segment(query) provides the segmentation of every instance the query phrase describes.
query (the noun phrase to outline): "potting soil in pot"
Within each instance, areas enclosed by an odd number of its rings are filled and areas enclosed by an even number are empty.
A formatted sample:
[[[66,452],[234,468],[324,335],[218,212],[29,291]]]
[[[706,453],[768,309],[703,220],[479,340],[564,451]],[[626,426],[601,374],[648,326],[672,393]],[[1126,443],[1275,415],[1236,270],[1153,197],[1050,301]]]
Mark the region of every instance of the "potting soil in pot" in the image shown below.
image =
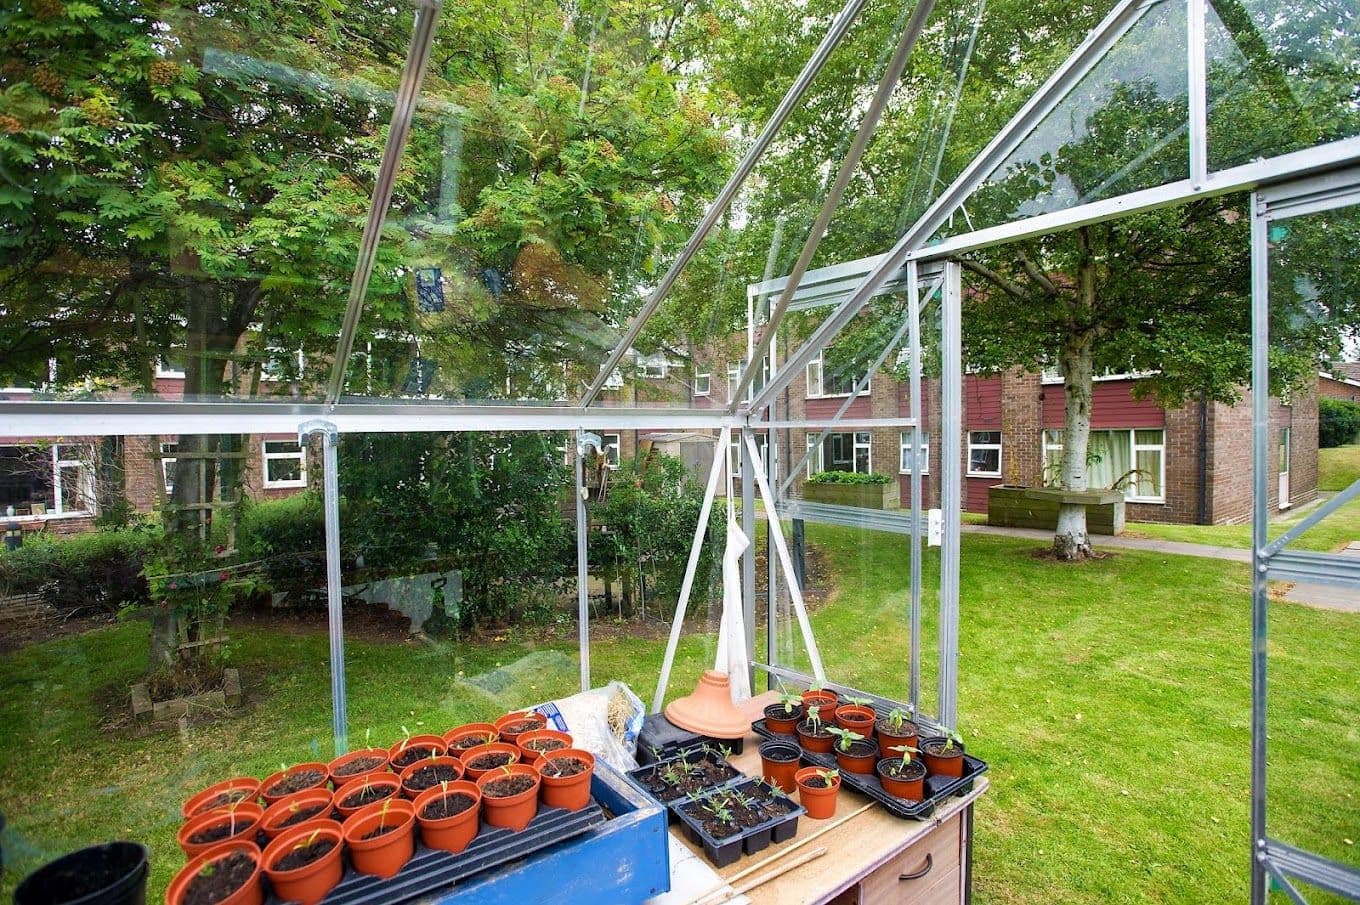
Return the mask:
[[[525,719],[501,726],[499,731],[503,735],[509,735],[513,736],[536,729],[541,727],[542,721],[531,719]]]
[[[475,770],[489,770],[513,763],[514,755],[508,752],[490,752],[478,756],[467,763],[467,768]]]
[[[746,796],[719,792],[704,801],[682,806],[686,813],[700,822],[706,832],[715,839],[721,839],[755,827],[788,814],[791,808],[787,799]]]
[[[340,777],[352,776],[371,771],[381,766],[384,762],[384,758],[376,756],[370,756],[357,759],[341,766],[333,771],[333,775]]]
[[[515,774],[510,776],[499,778],[483,785],[483,791],[486,796],[494,798],[506,798],[528,790],[534,786],[534,777],[522,774]]]
[[[586,765],[580,760],[573,757],[559,757],[547,762],[540,771],[543,775],[557,778],[578,775],[586,770]]]
[[[662,802],[667,802],[726,783],[739,775],[735,769],[706,752],[686,755],[685,759],[659,763],[653,766],[651,772],[642,774],[641,778],[653,795]]]
[[[198,806],[194,811],[194,815],[205,813],[211,810],[237,803],[252,797],[249,789],[235,789],[220,794]]]
[[[821,776],[815,776],[804,780],[804,784],[812,788],[828,788],[832,786],[834,781]]]
[[[375,785],[363,788],[349,795],[341,804],[345,808],[356,808],[382,800],[395,794],[396,788],[389,785],[379,786]]]
[[[439,820],[454,816],[473,806],[475,799],[466,793],[458,792],[445,796],[427,805],[419,816],[426,820]]]
[[[459,739],[451,745],[452,748],[465,749],[489,743],[486,736],[478,735],[470,735]],[[495,736],[490,741],[495,742]]]
[[[388,825],[382,824],[362,836],[362,840],[377,838],[398,829],[398,824]]]
[[[409,775],[404,782],[405,786],[414,791],[422,791],[445,781],[452,782],[458,778],[457,768],[449,764],[437,764],[418,768]]]
[[[323,803],[318,805],[306,807],[301,807],[284,820],[278,823],[275,829],[281,830],[298,824],[314,817],[321,813],[326,807]]]
[[[398,769],[408,767],[420,760],[428,758],[438,749],[428,746],[421,746],[417,745],[409,747],[400,753],[391,761],[392,765]]]
[[[221,823],[212,825],[191,835],[188,841],[195,845],[202,845],[228,838],[247,824],[244,820],[233,823],[230,819]]]
[[[566,747],[566,743],[559,739],[551,738],[541,738],[528,741],[522,746],[528,749],[540,752],[545,752],[562,749]]]
[[[316,840],[310,844],[300,845],[276,861],[273,865],[273,869],[277,871],[289,871],[304,867],[324,856],[335,847],[336,842],[330,838]]]
[[[245,853],[237,852],[213,862],[189,882],[182,900],[183,905],[214,905],[224,900],[250,880],[255,871],[256,861]]]
[[[279,797],[312,788],[321,782],[324,776],[322,772],[315,770],[304,770],[287,775],[267,790],[266,794],[273,797]]]

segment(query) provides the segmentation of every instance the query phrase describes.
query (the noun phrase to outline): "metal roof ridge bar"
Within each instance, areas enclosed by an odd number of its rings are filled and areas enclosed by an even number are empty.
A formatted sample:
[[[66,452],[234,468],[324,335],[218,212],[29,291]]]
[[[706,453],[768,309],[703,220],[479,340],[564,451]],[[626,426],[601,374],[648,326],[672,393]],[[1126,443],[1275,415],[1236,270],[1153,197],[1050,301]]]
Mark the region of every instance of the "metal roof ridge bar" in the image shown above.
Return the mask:
[[[1353,899],[1360,898],[1360,871],[1351,866],[1290,845],[1269,837],[1266,841],[1264,854],[1274,869],[1338,895]]]
[[[1360,479],[1343,491],[1335,495],[1320,505],[1304,519],[1292,527],[1265,548],[1263,555],[1268,558],[1282,551],[1283,548],[1343,506],[1360,495]]]
[[[905,69],[915,45],[935,5],[934,0],[918,0],[911,17],[906,24],[893,55],[883,73],[850,147],[845,154],[835,181],[825,197],[797,260],[758,340],[739,376],[737,384],[730,392],[729,410],[734,411],[744,398],[753,377],[767,353],[793,297],[815,254],[850,181],[860,162]]]
[[[420,89],[428,63],[435,30],[441,8],[441,0],[422,0],[416,15],[410,46],[395,99],[388,137],[378,171],[356,262],[326,397],[327,404],[337,403],[343,390],[344,378],[372,272],[375,265],[383,227],[390,204],[399,166],[416,108]]]
[[[1360,558],[1338,554],[1319,552],[1284,550],[1269,558],[1265,573],[1267,579],[1354,589],[1360,590]]]
[[[849,30],[867,0],[848,0],[815,51],[725,185],[716,197],[682,250],[642,308],[633,318],[619,343],[610,354],[580,402],[580,407],[589,407],[603,388],[605,383],[641,333],[643,327],[666,297],[684,269],[723,214],[772,141],[799,103],[810,85]]]
[[[853,294],[834,311],[786,361],[784,370],[772,378],[752,400],[751,411],[758,411],[767,406],[801,368],[843,328],[888,277],[902,267],[910,253],[917,250],[1058,104],[1149,8],[1139,0],[1122,0],[984,149],[975,157],[954,182],[879,261]]]
[[[910,535],[917,520],[909,510],[890,510],[870,509],[844,505],[812,502],[801,499],[785,499],[777,504],[777,512],[782,517],[796,518],[815,523],[858,528],[887,533]]]

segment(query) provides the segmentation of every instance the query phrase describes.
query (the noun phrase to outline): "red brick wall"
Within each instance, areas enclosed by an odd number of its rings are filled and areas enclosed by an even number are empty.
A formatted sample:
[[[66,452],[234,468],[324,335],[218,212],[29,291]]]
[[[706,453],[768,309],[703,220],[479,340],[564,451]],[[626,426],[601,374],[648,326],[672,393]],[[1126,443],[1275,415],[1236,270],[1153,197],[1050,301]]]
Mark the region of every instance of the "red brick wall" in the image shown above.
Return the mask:
[[[1318,382],[1318,394],[1331,398],[1360,402],[1360,386],[1355,385],[1331,378],[1320,376]]]
[[[1252,480],[1252,402],[1250,392],[1244,391],[1242,400],[1233,407],[1215,403],[1211,409],[1210,479],[1211,495],[1210,519],[1214,524],[1248,522],[1251,518]],[[1269,512],[1279,512],[1278,486],[1279,440],[1283,426],[1291,426],[1290,504],[1296,506],[1316,498],[1317,488],[1317,396],[1313,394],[1295,395],[1289,407],[1273,399],[1270,408],[1269,435],[1271,439],[1267,459]]]

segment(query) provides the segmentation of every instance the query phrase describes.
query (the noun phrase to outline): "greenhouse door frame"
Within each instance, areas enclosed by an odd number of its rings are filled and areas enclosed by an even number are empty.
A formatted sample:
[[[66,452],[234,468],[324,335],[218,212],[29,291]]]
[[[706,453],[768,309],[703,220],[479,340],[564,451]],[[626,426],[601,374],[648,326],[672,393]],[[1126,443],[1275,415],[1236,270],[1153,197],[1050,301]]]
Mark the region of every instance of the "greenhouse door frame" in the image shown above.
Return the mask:
[[[1270,227],[1273,222],[1360,206],[1360,167],[1354,167],[1256,190],[1252,195],[1251,213],[1252,281],[1253,526],[1252,543],[1252,628],[1251,821],[1253,846],[1251,896],[1252,905],[1264,905],[1271,880],[1297,905],[1308,902],[1291,881],[1296,879],[1335,894],[1360,902],[1360,870],[1270,837],[1267,822],[1267,639],[1270,579],[1335,586],[1360,591],[1360,560],[1334,554],[1291,550],[1290,543],[1360,494],[1360,479],[1318,507],[1273,543],[1268,537],[1270,487],[1279,476],[1270,466],[1269,455],[1278,438],[1271,433],[1269,415]]]

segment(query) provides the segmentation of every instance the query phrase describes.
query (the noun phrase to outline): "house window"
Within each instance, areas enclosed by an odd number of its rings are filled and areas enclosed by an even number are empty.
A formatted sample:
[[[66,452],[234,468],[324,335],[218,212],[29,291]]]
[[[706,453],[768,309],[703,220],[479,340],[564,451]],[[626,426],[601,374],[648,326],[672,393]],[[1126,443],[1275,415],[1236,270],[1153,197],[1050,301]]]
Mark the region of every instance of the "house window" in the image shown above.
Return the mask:
[[[611,373],[604,383],[603,388],[614,390],[622,389],[624,384],[621,370],[616,368]]]
[[[1162,429],[1092,430],[1088,442],[1087,465],[1088,486],[1095,488],[1121,488],[1129,502],[1165,503],[1165,435]],[[1047,430],[1044,435],[1044,473],[1046,486],[1060,485],[1063,447],[1063,430]]]
[[[695,374],[693,386],[693,395],[697,397],[706,397],[710,395],[711,389],[711,374],[707,372],[703,372]]]
[[[742,475],[741,462],[741,450],[743,441],[739,432],[733,431],[729,447],[729,465],[733,474],[739,477]],[[767,449],[768,441],[768,434],[757,434],[754,439],[759,453],[762,473],[768,473]]]
[[[754,394],[764,386],[769,377],[769,361],[768,356],[762,363],[761,371],[754,376],[746,391],[746,400],[749,401],[754,398]],[[727,370],[728,390],[729,398],[733,395],[734,390],[746,365],[746,361],[743,359],[729,365]]]
[[[640,359],[640,371],[643,377],[654,379],[663,379],[667,377],[669,364],[663,355],[659,355]]]
[[[66,445],[55,445],[52,449],[52,459],[54,471],[54,509],[57,514],[91,513],[95,511],[94,495],[95,497],[94,477],[88,461],[92,451],[89,447]]]
[[[807,397],[812,398],[850,396],[860,376],[850,373],[827,373],[822,355],[820,352],[817,357],[808,363],[806,370],[807,386]],[[867,379],[859,395],[868,395],[870,387]]]
[[[173,495],[175,482],[177,459],[173,457],[178,448],[178,443],[160,443],[161,458],[160,462],[164,488],[167,495]]]
[[[968,476],[987,477],[1001,477],[1002,442],[1002,435],[1000,431],[970,431],[968,437]]]
[[[620,434],[614,433],[602,434],[602,450],[607,468],[616,469],[620,466]]]
[[[912,470],[912,464],[910,451],[912,432],[906,431],[900,433],[900,459],[899,472],[908,475]],[[922,431],[920,445],[918,449],[917,461],[919,465],[919,474],[929,474],[929,435]]]
[[[263,444],[264,474],[264,487],[271,488],[306,487],[306,471],[305,450],[296,440],[265,440]]]
[[[820,471],[841,471],[867,473],[872,470],[872,436],[870,432],[829,433],[808,459],[807,468],[808,476]],[[807,435],[807,446],[812,449],[820,433],[812,432]]]
[[[154,375],[158,378],[182,378],[186,377],[185,364],[185,353],[181,350],[176,352],[170,352],[157,357]]]

